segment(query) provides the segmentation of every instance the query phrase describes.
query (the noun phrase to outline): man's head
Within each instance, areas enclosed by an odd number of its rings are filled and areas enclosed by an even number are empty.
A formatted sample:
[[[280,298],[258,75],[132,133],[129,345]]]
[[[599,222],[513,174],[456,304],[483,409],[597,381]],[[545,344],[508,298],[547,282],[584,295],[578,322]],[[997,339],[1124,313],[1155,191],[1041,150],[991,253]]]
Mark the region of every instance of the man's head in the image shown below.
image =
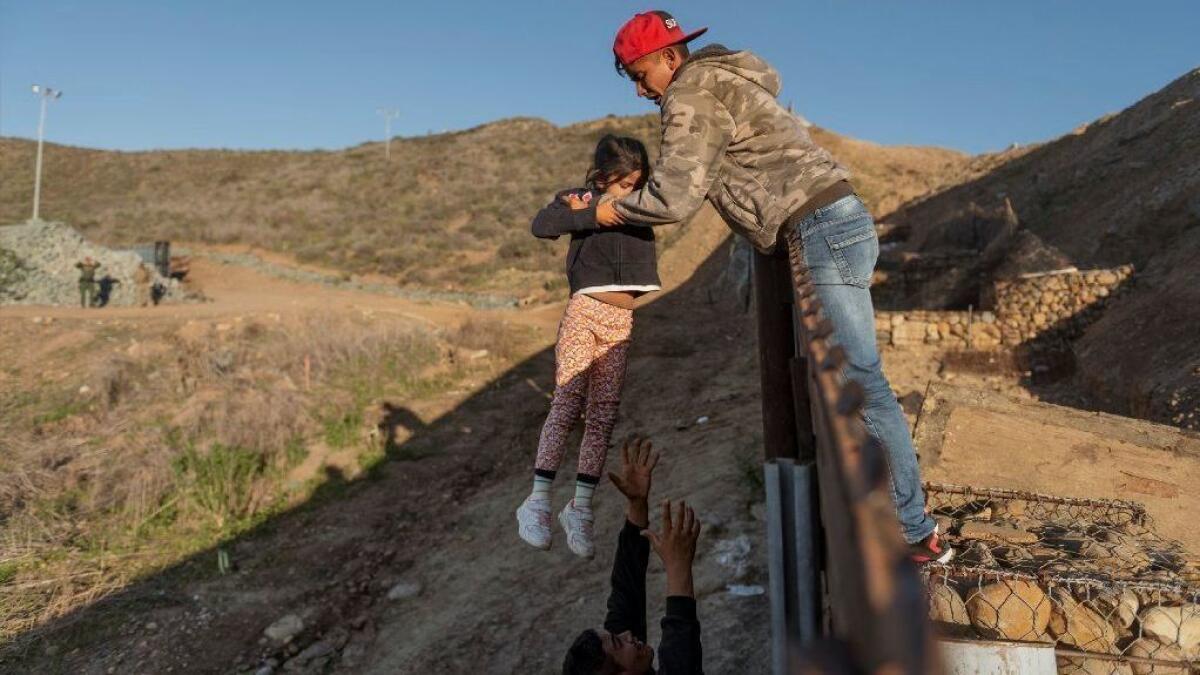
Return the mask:
[[[580,634],[568,651],[563,663],[563,675],[612,675],[625,674],[638,675],[651,672],[654,655],[652,648],[643,642],[637,640],[629,631],[619,634],[610,633],[602,629],[587,629]]]
[[[704,33],[708,28],[703,28],[690,34],[685,34],[671,14],[661,11],[652,11],[636,15],[619,30],[614,42],[615,65],[618,72],[634,81],[638,95],[661,104],[661,99],[678,69],[687,61],[689,54],[687,43]]]

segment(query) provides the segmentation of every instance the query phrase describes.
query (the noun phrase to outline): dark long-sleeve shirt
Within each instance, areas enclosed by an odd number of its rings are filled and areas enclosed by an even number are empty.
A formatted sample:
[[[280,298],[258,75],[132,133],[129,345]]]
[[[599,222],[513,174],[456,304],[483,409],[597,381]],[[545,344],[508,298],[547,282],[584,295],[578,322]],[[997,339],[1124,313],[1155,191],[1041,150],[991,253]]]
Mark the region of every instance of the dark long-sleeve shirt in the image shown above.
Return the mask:
[[[639,640],[645,642],[647,637],[646,600],[646,577],[650,548],[649,541],[640,535],[642,528],[627,521],[619,536],[618,545],[611,576],[611,590],[607,605],[608,610],[604,625],[605,631],[618,634],[628,630]],[[666,600],[666,612],[661,621],[662,637],[658,649],[659,675],[702,675],[702,648],[695,599],[687,596],[668,596]]]
[[[654,232],[648,228],[632,226],[599,228],[594,221],[597,197],[590,197],[590,204],[587,209],[574,210],[561,200],[562,195],[595,193],[585,188],[559,192],[552,202],[537,214],[532,223],[532,233],[539,238],[555,239],[562,235],[569,235],[571,239],[566,262],[566,268],[571,294],[587,289],[653,291],[662,287],[657,272]]]

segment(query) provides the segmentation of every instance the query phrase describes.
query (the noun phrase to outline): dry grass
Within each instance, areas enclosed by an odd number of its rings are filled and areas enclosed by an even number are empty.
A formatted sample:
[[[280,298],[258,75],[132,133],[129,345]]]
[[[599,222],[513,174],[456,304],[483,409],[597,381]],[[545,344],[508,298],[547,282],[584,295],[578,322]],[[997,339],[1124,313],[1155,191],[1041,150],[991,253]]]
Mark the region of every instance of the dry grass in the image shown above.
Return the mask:
[[[501,321],[486,318],[472,317],[459,326],[447,336],[449,342],[459,348],[476,352],[485,351],[505,362],[525,355],[530,336],[528,330],[523,330]]]
[[[315,443],[358,450],[362,465],[383,460],[382,449],[370,445],[371,408],[381,401],[427,396],[472,371],[523,352],[521,333],[499,324],[475,322],[441,337],[394,318],[350,320],[315,316],[298,320],[266,323],[253,320],[163,328],[151,336],[130,328],[108,328],[59,364],[42,362],[32,367],[50,371],[69,364],[79,378],[0,396],[0,623],[1,644],[192,553],[238,533],[309,497],[317,482],[297,488],[283,479]],[[449,363],[445,354],[488,348],[489,357]]]

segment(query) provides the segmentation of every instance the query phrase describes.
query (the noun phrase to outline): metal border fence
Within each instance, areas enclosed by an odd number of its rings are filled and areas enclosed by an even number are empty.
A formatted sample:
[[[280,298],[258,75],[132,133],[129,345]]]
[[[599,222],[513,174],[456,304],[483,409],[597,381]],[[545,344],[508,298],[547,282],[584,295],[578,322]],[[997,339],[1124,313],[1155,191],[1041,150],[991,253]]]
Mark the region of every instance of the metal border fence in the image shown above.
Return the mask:
[[[926,610],[923,582],[902,538],[887,482],[887,464],[881,448],[867,437],[860,415],[864,394],[859,386],[842,378],[845,353],[830,340],[834,328],[824,314],[804,261],[798,234],[788,232],[786,250],[772,256],[755,254],[755,275],[765,450],[774,673],[849,673],[926,674],[940,672]]]

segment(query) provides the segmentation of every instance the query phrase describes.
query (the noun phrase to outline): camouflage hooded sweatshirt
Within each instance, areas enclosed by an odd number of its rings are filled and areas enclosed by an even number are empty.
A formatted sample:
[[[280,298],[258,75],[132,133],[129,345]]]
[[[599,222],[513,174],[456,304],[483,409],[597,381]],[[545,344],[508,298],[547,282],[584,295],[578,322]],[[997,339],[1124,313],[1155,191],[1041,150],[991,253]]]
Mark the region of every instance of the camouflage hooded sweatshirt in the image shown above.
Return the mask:
[[[695,52],[676,73],[661,102],[662,140],[659,157],[645,186],[615,204],[616,211],[632,223],[655,225],[688,220],[707,197],[734,232],[745,237],[759,250],[767,253],[774,247],[777,233],[788,217],[821,191],[849,177],[849,172],[813,141],[799,119],[776,101],[782,83],[777,72],[759,57],[748,51],[731,51],[719,45],[711,45]]]

